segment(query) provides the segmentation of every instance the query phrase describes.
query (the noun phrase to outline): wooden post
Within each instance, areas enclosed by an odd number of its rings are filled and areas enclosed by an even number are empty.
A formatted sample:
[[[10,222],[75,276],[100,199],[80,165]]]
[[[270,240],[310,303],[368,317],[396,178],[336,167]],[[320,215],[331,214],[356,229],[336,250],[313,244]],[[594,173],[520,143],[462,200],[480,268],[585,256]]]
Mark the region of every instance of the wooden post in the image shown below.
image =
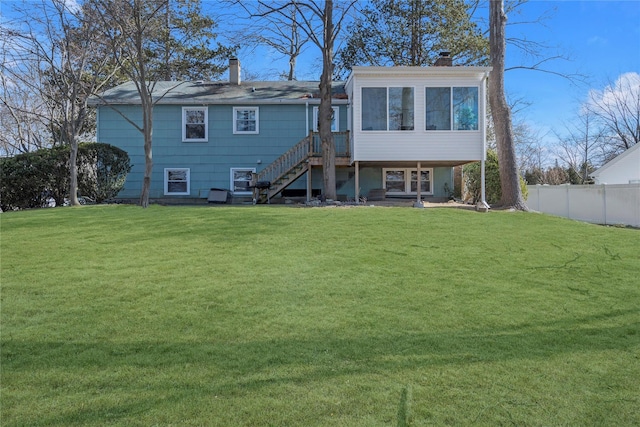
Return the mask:
[[[307,163],[308,161],[307,174],[307,182],[306,197],[306,201],[309,202],[311,201],[312,191],[312,168],[311,164],[308,158]]]
[[[421,162],[417,162],[417,204],[421,203]]]
[[[256,186],[257,182],[257,173],[253,172],[250,184],[252,187],[252,201],[254,205],[258,203],[259,195],[259,190]]]
[[[355,161],[355,193],[354,191],[355,196],[355,200],[356,204],[358,204],[360,199],[359,194],[360,189],[359,178],[359,161]]]

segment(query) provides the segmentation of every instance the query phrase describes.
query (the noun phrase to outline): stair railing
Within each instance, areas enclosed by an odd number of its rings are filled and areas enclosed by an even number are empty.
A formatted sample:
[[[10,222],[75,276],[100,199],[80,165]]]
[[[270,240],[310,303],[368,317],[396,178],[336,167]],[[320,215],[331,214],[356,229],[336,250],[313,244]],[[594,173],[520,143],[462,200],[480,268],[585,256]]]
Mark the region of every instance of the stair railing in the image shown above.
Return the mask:
[[[304,161],[308,157],[310,150],[310,136],[308,135],[257,174],[257,181],[268,181],[273,183],[285,175],[295,167]]]

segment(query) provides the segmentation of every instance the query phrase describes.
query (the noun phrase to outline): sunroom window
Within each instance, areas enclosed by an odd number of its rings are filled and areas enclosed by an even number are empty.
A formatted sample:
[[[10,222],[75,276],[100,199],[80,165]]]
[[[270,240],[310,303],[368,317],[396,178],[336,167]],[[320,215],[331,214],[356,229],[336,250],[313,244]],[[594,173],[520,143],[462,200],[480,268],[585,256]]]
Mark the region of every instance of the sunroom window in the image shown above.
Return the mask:
[[[414,130],[414,92],[412,87],[389,87],[389,130]]]
[[[426,130],[451,130],[451,88],[447,87],[439,87],[435,88],[426,88]]]
[[[387,88],[362,88],[362,130],[366,131],[387,130]]]
[[[182,138],[183,142],[206,142],[208,139],[208,111],[207,107],[183,107],[182,112]]]
[[[362,89],[362,130],[365,131],[387,130],[392,131],[399,131],[414,130],[414,89],[411,87],[366,87]]]
[[[478,87],[427,87],[425,92],[426,106],[426,130],[478,130]]]
[[[164,168],[164,195],[190,195],[190,168]]]
[[[478,87],[453,87],[453,108],[454,130],[478,130]]]

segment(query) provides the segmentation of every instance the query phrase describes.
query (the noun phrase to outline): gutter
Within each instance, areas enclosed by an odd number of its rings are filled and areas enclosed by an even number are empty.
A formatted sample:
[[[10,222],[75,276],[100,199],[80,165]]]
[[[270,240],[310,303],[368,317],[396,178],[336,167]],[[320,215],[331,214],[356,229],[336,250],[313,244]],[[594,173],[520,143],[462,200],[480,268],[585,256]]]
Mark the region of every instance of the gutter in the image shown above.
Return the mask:
[[[291,99],[223,99],[225,100],[215,99],[191,98],[190,99],[172,100],[164,100],[153,105],[179,105],[183,106],[192,105],[248,105],[252,106],[261,105],[320,105],[320,99],[314,99],[310,101],[309,98]],[[89,106],[110,105],[142,105],[138,100],[129,100],[107,99],[103,101],[99,99],[93,100],[88,101]],[[332,98],[332,105],[348,105],[350,102],[346,99]]]

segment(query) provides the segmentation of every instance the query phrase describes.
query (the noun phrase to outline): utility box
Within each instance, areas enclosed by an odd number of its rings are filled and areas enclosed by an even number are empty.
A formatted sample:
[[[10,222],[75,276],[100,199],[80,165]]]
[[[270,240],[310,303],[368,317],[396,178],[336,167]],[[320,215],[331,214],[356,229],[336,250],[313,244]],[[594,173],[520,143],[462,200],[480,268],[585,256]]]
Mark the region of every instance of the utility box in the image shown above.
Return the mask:
[[[227,203],[230,197],[230,194],[228,190],[223,189],[211,188],[207,199],[209,203]]]

